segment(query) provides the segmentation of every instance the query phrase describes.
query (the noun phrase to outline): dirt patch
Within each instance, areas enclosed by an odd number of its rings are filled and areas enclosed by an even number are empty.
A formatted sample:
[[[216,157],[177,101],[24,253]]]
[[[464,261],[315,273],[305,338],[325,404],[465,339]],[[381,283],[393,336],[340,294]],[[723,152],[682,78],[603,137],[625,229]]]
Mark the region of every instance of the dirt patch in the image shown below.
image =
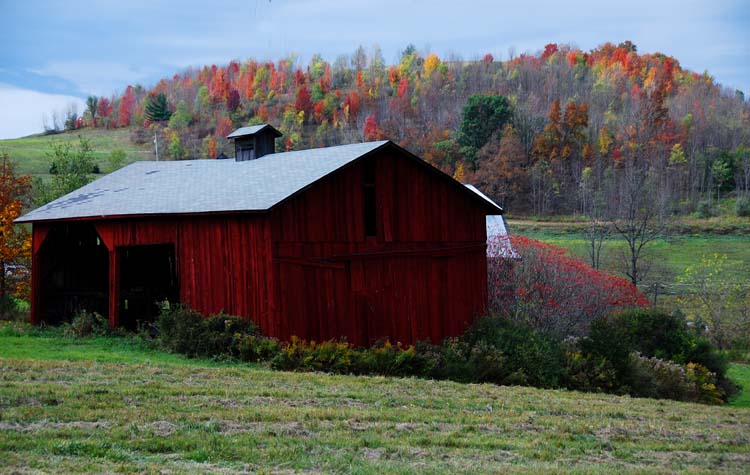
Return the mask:
[[[159,420],[161,421],[155,421],[147,425],[152,430],[155,435],[164,437],[165,436],[169,436],[177,430],[177,426],[169,421]]]
[[[385,453],[384,449],[379,448],[375,449],[371,448],[362,448],[362,454],[365,459],[373,461],[381,459]]]

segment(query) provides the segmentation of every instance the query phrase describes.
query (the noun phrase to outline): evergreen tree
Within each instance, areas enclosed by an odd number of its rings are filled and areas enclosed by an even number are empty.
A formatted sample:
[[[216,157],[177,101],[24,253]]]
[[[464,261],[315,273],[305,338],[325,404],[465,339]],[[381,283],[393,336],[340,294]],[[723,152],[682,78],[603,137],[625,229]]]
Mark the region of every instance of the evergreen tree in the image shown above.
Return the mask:
[[[152,122],[158,122],[170,120],[172,113],[169,109],[166,95],[162,91],[157,94],[151,93],[147,100],[145,110],[145,115],[148,120]]]
[[[458,143],[464,148],[464,152],[469,160],[474,161],[477,151],[483,147],[490,139],[492,134],[502,129],[512,119],[512,108],[505,96],[499,95],[476,94],[469,97],[466,105],[463,110],[462,119],[458,136]]]

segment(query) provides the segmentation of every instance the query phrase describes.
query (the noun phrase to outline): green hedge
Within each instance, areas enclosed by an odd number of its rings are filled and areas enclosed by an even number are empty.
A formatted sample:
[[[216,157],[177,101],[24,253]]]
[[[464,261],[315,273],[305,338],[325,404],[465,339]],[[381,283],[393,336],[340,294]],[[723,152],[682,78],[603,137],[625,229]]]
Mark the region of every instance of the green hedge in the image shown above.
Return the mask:
[[[341,374],[407,376],[454,380],[459,382],[533,386],[543,388],[566,388],[592,392],[606,392],[711,403],[722,403],[732,394],[734,387],[726,377],[727,363],[708,342],[690,331],[681,318],[647,310],[632,311],[595,320],[586,338],[562,340],[524,324],[497,317],[481,317],[463,336],[446,339],[440,346],[422,342],[412,346],[395,345],[386,340],[368,348],[355,347],[344,341],[308,341],[295,337],[286,343],[261,335],[256,326],[239,317],[216,315],[206,317],[184,306],[164,307],[156,325],[159,331],[158,342],[165,349],[192,357],[230,358],[250,362],[263,362],[275,369],[293,371],[318,371]]]

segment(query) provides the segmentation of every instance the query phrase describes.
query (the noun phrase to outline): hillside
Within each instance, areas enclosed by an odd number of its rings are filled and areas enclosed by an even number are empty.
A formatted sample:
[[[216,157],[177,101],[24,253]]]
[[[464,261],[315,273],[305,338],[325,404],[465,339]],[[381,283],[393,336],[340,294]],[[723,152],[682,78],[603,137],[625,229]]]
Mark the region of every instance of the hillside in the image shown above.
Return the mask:
[[[0,140],[0,153],[6,153],[18,164],[18,173],[36,176],[48,176],[51,160],[48,156],[51,143],[55,141],[77,142],[79,135],[91,141],[94,150],[93,156],[103,173],[110,171],[107,159],[113,150],[123,150],[126,155],[123,165],[138,160],[154,160],[153,145],[149,142],[142,145],[133,144],[130,139],[131,130],[127,128],[106,129],[82,128],[77,130],[68,131],[57,134],[43,135],[36,135],[15,139]]]
[[[608,43],[587,52],[565,45],[548,44],[536,54],[525,54],[500,61],[487,54],[481,61],[462,61],[406,48],[397,64],[387,65],[379,51],[360,48],[331,62],[315,55],[306,66],[293,56],[275,61],[244,60],[181,71],[151,87],[128,86],[122,94],[92,99],[89,111],[68,117],[65,127],[75,129],[136,127],[131,136],[143,144],[156,132],[161,135],[164,153],[174,159],[206,157],[234,153],[224,137],[236,127],[267,121],[286,134],[277,144],[277,149],[299,149],[383,138],[390,138],[461,180],[473,182],[514,212],[542,215],[591,211],[592,203],[605,209],[617,206],[630,169],[643,170],[661,208],[680,213],[692,212],[703,200],[711,201],[733,191],[742,196],[750,195],[750,106],[741,92],[725,89],[708,74],[682,69],[678,59],[658,53],[639,52],[635,44],[625,42],[617,45]]]
[[[68,473],[167,471],[174,473],[235,473],[251,471],[265,473],[523,473],[659,473],[685,471],[692,473],[743,473],[750,463],[749,410],[735,407],[719,407],[593,394],[393,378],[340,376],[276,372],[262,367],[191,360],[146,349],[132,340],[109,338],[76,340],[47,336],[13,336],[7,331],[0,338],[0,451],[5,471],[49,471]]]

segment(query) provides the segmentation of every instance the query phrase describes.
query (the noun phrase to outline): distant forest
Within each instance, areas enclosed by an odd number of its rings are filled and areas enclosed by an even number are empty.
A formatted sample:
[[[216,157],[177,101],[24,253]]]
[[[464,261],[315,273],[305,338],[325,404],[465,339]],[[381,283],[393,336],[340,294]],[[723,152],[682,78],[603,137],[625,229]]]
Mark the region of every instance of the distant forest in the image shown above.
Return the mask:
[[[662,213],[683,214],[731,192],[739,199],[750,199],[750,105],[741,92],[721,87],[707,72],[697,73],[683,69],[675,58],[661,54],[641,54],[630,41],[617,45],[609,43],[587,52],[565,45],[547,44],[542,51],[498,61],[489,54],[473,62],[422,54],[411,45],[402,52],[398,65],[386,64],[378,47],[340,56],[331,64],[318,55],[302,66],[294,56],[274,62],[250,60],[186,70],[147,89],[137,84],[112,97],[90,97],[82,114],[75,110],[53,115],[48,131],[86,127],[109,128],[132,127],[131,140],[141,144],[160,134],[161,148],[170,159],[214,158],[222,152],[232,157],[233,149],[225,138],[235,127],[268,122],[284,132],[276,150],[293,150],[389,138],[463,182],[472,182],[511,211],[539,215],[579,213],[606,218],[607,211],[633,202],[632,193],[647,195]]]

